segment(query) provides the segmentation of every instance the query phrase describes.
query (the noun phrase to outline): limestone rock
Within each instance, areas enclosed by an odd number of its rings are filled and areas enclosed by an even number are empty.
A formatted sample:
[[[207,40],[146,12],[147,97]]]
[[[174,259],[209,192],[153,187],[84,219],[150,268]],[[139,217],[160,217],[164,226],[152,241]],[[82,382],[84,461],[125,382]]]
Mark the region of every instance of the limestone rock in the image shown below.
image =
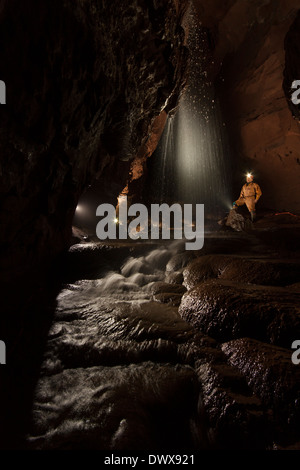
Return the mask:
[[[225,224],[227,226],[232,228],[236,231],[241,231],[245,230],[246,224],[246,219],[240,214],[235,210],[234,209],[230,211],[226,221]]]
[[[43,377],[36,390],[32,424],[27,441],[27,449],[40,450],[92,450],[137,451],[162,450],[170,447],[171,443],[176,443],[176,448],[183,450],[191,437],[191,430],[189,430],[189,420],[196,405],[198,384],[195,372],[189,367],[175,367],[146,362],[136,365],[106,367],[100,366],[83,369],[69,369],[48,377]],[[86,417],[87,408],[90,413],[88,421]],[[149,383],[153,383],[153,389],[149,388]],[[140,397],[137,402],[135,396]]]
[[[184,269],[183,274],[184,281],[183,282],[187,289],[191,289],[200,283],[210,279],[216,279],[232,281],[252,284],[276,286],[287,286],[292,283],[296,283],[300,278],[300,270],[299,263],[294,260],[259,258],[237,256],[215,255],[203,255],[193,261]]]
[[[194,257],[194,254],[189,252],[182,252],[184,253],[179,253],[175,255],[171,258],[167,264],[166,269],[167,272],[178,271],[185,267]]]
[[[202,405],[207,421],[208,431],[212,446],[220,450],[226,449],[230,450],[239,449],[265,449],[272,443],[272,431],[270,430],[268,410],[262,406],[260,399],[251,390],[248,386],[245,379],[239,371],[226,362],[226,357],[217,347],[204,346],[200,349],[196,367],[197,374],[201,383],[202,391]]]
[[[163,293],[154,294],[153,299],[154,297],[154,300],[159,302],[169,304],[177,307],[180,305],[182,296],[184,294],[180,294],[165,292],[161,292]]]
[[[280,438],[282,442],[291,441],[297,442],[299,439],[299,432],[298,425],[300,417],[300,369],[291,362],[291,349],[286,349],[267,344],[248,338],[243,338],[237,340],[231,341],[222,345],[222,350],[226,355],[230,364],[240,371],[242,375],[246,378],[248,384],[257,396],[261,399],[263,404],[272,410],[277,425],[276,427],[277,439]]]
[[[183,294],[187,291],[185,287],[181,285],[173,284],[162,282],[154,282],[151,287],[151,291],[154,293],[152,294],[168,293]]]
[[[150,291],[153,293],[153,299],[159,302],[166,303],[176,306],[179,306],[181,301],[182,295],[186,292],[186,288],[183,286],[175,283],[171,284],[164,282],[156,282],[152,284]]]
[[[180,286],[183,282],[183,275],[182,271],[175,271],[173,272],[167,272],[166,277],[166,282],[170,283],[171,284],[180,284]]]
[[[246,336],[277,345],[289,348],[296,337],[300,336],[299,293],[283,288],[258,286],[242,284],[236,284],[229,281],[207,281],[197,286],[183,295],[179,310],[180,315],[200,331],[222,342]]]

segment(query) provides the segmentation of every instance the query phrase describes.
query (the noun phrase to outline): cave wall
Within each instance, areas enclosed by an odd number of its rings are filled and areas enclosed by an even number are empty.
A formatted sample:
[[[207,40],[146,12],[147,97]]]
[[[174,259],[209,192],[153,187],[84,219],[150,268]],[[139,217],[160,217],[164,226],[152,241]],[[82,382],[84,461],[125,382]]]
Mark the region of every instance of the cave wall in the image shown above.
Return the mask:
[[[63,256],[72,241],[72,220],[79,197],[90,186],[99,186],[107,202],[115,202],[118,195],[127,183],[132,159],[140,154],[155,127],[156,118],[164,111],[169,113],[176,105],[182,90],[187,61],[187,52],[184,45],[184,32],[181,23],[188,0],[179,3],[172,0],[130,0],[123,2],[108,0],[0,0],[0,79],[6,83],[6,104],[1,107],[0,132],[0,267],[0,294],[1,300],[0,339],[6,343],[7,364],[0,372],[0,448],[21,448],[30,415],[31,400],[40,368],[45,343],[55,308],[63,269]]]
[[[1,217],[2,267],[1,282],[9,283],[25,276],[28,270],[50,260],[68,246],[71,233],[71,223],[79,195],[94,181],[114,199],[130,180],[135,184],[135,173],[141,172],[146,157],[153,152],[163,128],[166,113],[175,108],[183,88],[187,61],[184,32],[181,25],[189,1],[131,0],[125,4],[110,2],[56,0],[19,2],[15,0],[2,0],[0,4],[0,30],[1,80],[5,81],[7,89],[7,105],[1,107],[0,143],[1,185],[0,191]],[[201,26],[209,28],[215,57],[211,71],[221,96],[235,162],[235,190],[239,191],[245,171],[252,169],[263,189],[262,205],[279,210],[300,210],[297,192],[300,173],[298,149],[300,136],[298,120],[294,118],[289,107],[287,86],[292,73],[288,64],[298,63],[297,27],[287,40],[287,35],[300,9],[300,0],[279,1],[193,0]],[[287,81],[283,89],[284,72]]]
[[[279,1],[273,0],[245,0],[209,1],[195,0],[194,5],[202,25],[209,28],[214,46],[215,63],[212,68],[212,77],[220,94],[230,139],[235,171],[234,178],[234,194],[238,196],[246,172],[252,170],[263,191],[260,207],[280,211],[288,210],[300,211],[299,185],[300,179],[299,149],[300,143],[300,125],[298,120],[294,118],[290,109],[288,85],[284,89],[283,84],[286,73],[286,54],[289,58],[289,64],[298,64],[300,59],[297,47],[297,38],[300,42],[299,30],[294,31],[293,36],[288,42],[286,37],[300,9],[300,0]],[[300,79],[294,75],[293,80]],[[286,74],[291,78],[291,73]]]
[[[96,180],[102,188],[109,188],[115,198],[126,184],[130,167],[130,160],[136,156],[149,138],[153,124],[164,108],[170,112],[180,96],[187,58],[181,21],[187,2],[151,0],[131,0],[126,2],[86,0],[82,1],[60,0],[28,1],[2,0],[0,4],[0,50],[1,78],[6,84],[7,96],[6,105],[1,107],[0,142],[0,184],[2,268],[0,281],[4,291],[13,284],[32,276],[35,269],[38,278],[41,266],[48,263],[69,246],[73,214],[80,194]]]

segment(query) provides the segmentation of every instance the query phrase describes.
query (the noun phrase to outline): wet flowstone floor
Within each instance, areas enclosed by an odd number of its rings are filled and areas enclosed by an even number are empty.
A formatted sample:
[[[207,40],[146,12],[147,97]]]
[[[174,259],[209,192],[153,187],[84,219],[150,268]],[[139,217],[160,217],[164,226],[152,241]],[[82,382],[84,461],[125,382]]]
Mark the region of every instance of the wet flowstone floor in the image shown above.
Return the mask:
[[[191,449],[204,448],[207,444],[198,416],[200,386],[194,367],[194,344],[197,334],[191,325],[181,319],[176,306],[168,305],[154,301],[151,287],[163,279],[165,266],[172,252],[166,248],[148,249],[148,254],[134,258],[129,256],[118,272],[107,272],[101,279],[81,280],[67,285],[59,295],[55,319],[50,332],[40,379],[37,387],[33,415],[32,435],[27,439],[30,448],[105,449],[136,449],[141,450],[174,448]],[[91,251],[104,251],[105,247],[90,245],[72,247],[71,254],[82,256]],[[118,248],[108,249],[108,258],[118,256]]]
[[[49,334],[40,375],[35,391],[30,430],[25,443],[29,449],[161,450],[196,451],[210,449],[275,449],[298,445],[300,438],[297,428],[300,406],[300,367],[292,363],[290,346],[295,339],[300,339],[299,317],[300,281],[298,252],[278,251],[275,245],[270,246],[256,234],[221,233],[208,235],[204,249],[199,252],[185,251],[183,242],[171,242],[160,245],[129,244],[108,246],[92,243],[74,245],[68,252],[66,282],[58,297],[55,315]]]

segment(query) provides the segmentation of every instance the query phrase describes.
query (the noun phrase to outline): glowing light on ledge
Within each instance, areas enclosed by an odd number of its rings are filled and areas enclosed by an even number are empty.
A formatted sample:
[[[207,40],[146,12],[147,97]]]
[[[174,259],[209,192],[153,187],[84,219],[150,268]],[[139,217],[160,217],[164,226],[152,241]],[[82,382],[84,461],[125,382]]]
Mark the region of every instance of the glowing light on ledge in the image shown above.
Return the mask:
[[[82,205],[78,204],[75,211],[76,211],[77,215],[79,213],[81,213],[85,210],[84,209]]]

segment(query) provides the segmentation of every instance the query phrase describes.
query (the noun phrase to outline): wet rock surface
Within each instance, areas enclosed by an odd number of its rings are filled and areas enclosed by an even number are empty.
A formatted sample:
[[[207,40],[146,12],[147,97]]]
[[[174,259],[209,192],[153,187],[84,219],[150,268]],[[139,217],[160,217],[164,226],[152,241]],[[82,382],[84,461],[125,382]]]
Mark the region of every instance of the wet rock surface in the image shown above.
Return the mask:
[[[32,449],[88,449],[141,450],[190,449],[207,448],[208,442],[203,424],[199,423],[197,410],[200,391],[198,376],[192,366],[194,353],[193,340],[195,333],[192,327],[179,316],[177,308],[154,300],[155,294],[168,290],[184,293],[185,287],[162,282],[165,266],[172,253],[163,248],[151,249],[135,247],[95,247],[92,243],[84,246],[74,246],[69,254],[76,264],[79,256],[81,261],[87,256],[86,262],[93,252],[102,252],[109,260],[119,259],[119,271],[109,271],[96,278],[92,264],[89,278],[66,284],[65,289],[60,293],[54,322],[49,332],[40,379],[37,385],[32,415],[32,423],[25,447]],[[128,254],[122,264],[122,252]]]
[[[218,279],[224,281],[242,282],[244,284],[262,285],[271,286],[286,286],[298,281],[300,275],[298,262],[292,259],[252,258],[250,256],[246,257],[219,255],[208,255],[195,259],[183,272],[183,284],[189,289],[191,289],[201,282],[211,279]]]
[[[258,243],[249,244],[248,252],[242,253],[234,250],[215,254],[212,249],[190,262],[183,270],[183,284],[188,290],[183,296],[179,309],[180,315],[200,332],[216,340],[221,350],[227,358],[227,364],[240,374],[262,406],[264,425],[264,437],[268,436],[267,448],[282,449],[299,448],[299,431],[296,424],[299,420],[300,369],[292,360],[292,343],[300,337],[299,280],[300,268],[299,245],[294,244],[294,236],[299,227],[297,218],[291,213],[279,216],[268,216],[261,218],[250,235],[250,239],[254,237]],[[213,381],[213,372],[207,375]],[[222,364],[222,374],[227,370]]]
[[[29,440],[30,447],[37,449],[82,449],[147,450],[153,448],[162,451],[169,447],[193,448],[190,422],[195,414],[195,408],[198,386],[197,376],[191,368],[182,366],[175,368],[170,365],[146,362],[144,363],[125,366],[104,367],[99,364],[95,367],[70,369],[40,381],[37,393],[37,403],[34,411],[35,433]]]
[[[227,217],[226,217],[220,221],[219,220],[219,225],[223,225],[224,226],[229,227],[238,232],[245,231],[243,230],[251,229],[253,226],[250,219],[249,218],[245,218],[243,215],[238,212],[238,209],[232,209],[229,213]]]
[[[228,358],[229,364],[233,366],[240,371],[253,391],[261,400],[264,405],[272,411],[273,415],[274,424],[277,434],[284,436],[285,432],[290,440],[292,435],[296,440],[298,437],[298,429],[300,410],[300,374],[295,372],[295,366],[291,360],[291,350],[260,342],[253,339],[246,338],[243,338],[222,344],[222,350]]]
[[[276,252],[272,258],[256,234],[210,233],[204,251],[186,254],[183,242],[155,246],[137,245],[104,246],[91,243],[74,246],[69,252],[69,262],[74,268],[80,257],[80,264],[91,260],[92,253],[102,253],[108,264],[97,277],[92,263],[85,279],[72,275],[73,269],[66,270],[66,285],[58,296],[55,317],[49,333],[39,380],[35,391],[30,425],[25,444],[28,449],[59,449],[162,450],[171,449],[196,451],[217,449],[224,450],[249,449],[253,450],[298,448],[299,434],[296,424],[299,419],[300,370],[291,361],[291,343],[300,336],[297,257],[283,258]],[[169,282],[170,275],[182,273],[183,284]],[[119,258],[119,269],[107,270],[110,261],[117,268]],[[249,256],[242,254],[246,242]],[[248,272],[248,283],[240,283]]]
[[[300,298],[298,293],[283,289],[269,287],[253,286],[238,283],[213,281],[200,284],[184,295],[178,312],[188,321],[205,333],[223,341],[244,336],[248,336],[289,348],[294,339],[300,332]]]
[[[229,365],[220,350],[208,347],[201,349],[201,354],[194,364],[202,387],[203,413],[206,423],[208,436],[213,444],[212,448],[220,450],[231,450],[244,449],[261,450],[270,447],[273,435],[269,431],[268,413],[263,407],[260,399],[249,388],[243,376],[236,368]]]
[[[179,306],[183,295],[186,291],[185,287],[181,285],[173,283],[169,283],[157,282],[152,285],[151,288],[153,295],[154,300],[164,303],[171,303],[172,305]]]

